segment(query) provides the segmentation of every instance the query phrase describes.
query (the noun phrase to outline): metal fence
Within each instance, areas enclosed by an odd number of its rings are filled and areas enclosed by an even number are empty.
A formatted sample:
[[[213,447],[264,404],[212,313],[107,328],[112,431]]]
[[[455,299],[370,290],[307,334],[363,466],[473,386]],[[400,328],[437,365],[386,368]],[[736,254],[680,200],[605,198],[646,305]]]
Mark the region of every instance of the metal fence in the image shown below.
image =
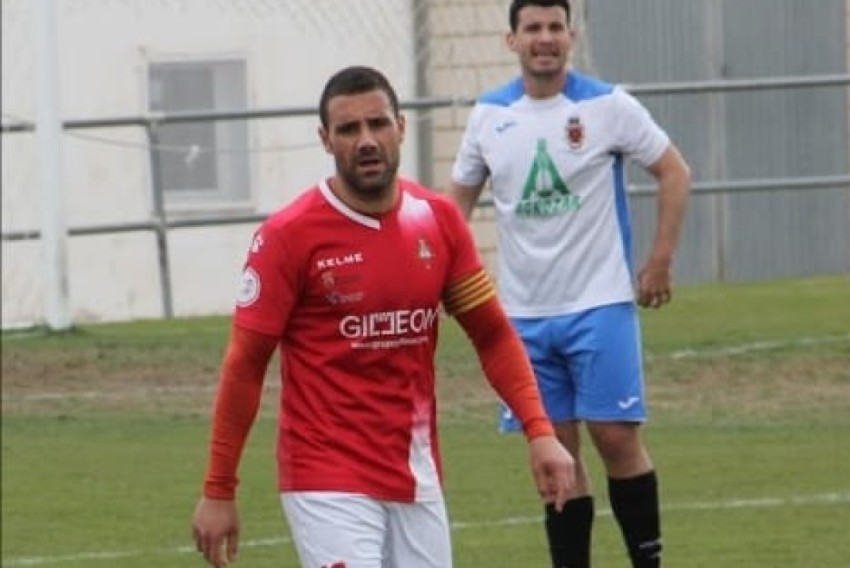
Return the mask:
[[[142,231],[154,232],[156,240],[163,317],[172,317],[174,313],[169,255],[168,235],[170,231],[190,227],[245,224],[254,224],[265,218],[267,213],[244,215],[214,215],[184,219],[170,219],[165,207],[159,166],[154,151],[150,163],[154,205],[152,218],[135,222],[71,227],[66,231],[69,237]],[[828,74],[824,75],[626,85],[628,90],[640,98],[733,92],[833,88],[846,88],[850,83],[850,74]],[[215,113],[207,112],[171,114],[149,114],[141,116],[67,120],[61,126],[66,130],[135,126],[145,130],[151,148],[158,148],[158,130],[162,125],[189,122],[278,118],[316,115],[315,107],[290,107]],[[838,207],[850,212],[850,174],[845,163],[844,173],[817,176],[746,179],[697,179],[693,185],[693,194],[727,196],[766,192],[797,192],[815,190],[839,191]],[[471,106],[475,100],[459,98],[432,98],[401,102],[402,109],[415,112]],[[850,214],[846,213],[828,238],[838,239],[838,249],[848,251],[833,266],[833,272],[846,272],[850,267]],[[724,280],[728,278],[723,269],[724,263],[714,258],[707,274],[703,267],[689,272],[685,267],[684,281]],[[39,239],[42,233],[36,230],[2,232],[2,241],[9,242]],[[7,122],[2,125],[2,135],[10,135],[34,131],[36,125],[26,122]],[[654,195],[654,186],[639,183],[630,187],[630,193],[636,201]],[[721,256],[728,245],[721,237],[709,247]],[[637,216],[645,215],[638,205]],[[480,206],[489,207],[486,199]]]

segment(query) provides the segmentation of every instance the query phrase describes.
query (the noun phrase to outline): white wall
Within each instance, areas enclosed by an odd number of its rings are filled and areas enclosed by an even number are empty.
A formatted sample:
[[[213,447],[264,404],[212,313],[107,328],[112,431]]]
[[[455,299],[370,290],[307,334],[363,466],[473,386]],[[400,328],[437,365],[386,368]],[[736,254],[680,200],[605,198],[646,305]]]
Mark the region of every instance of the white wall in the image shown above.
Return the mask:
[[[331,73],[348,64],[371,64],[386,72],[403,101],[413,98],[415,68],[410,30],[412,1],[344,0],[230,3],[201,0],[57,0],[61,114],[64,120],[143,115],[147,109],[147,68],[150,61],[201,60],[233,56],[247,59],[248,107],[259,109],[317,105],[321,88]],[[152,208],[149,154],[142,127],[68,131],[63,139],[63,186],[68,227],[76,227],[149,220]],[[155,240],[151,232],[69,238],[71,315],[74,323],[156,317],[162,314]],[[172,230],[170,246],[175,313],[181,315],[227,313],[253,225]],[[331,171],[332,162],[318,144],[316,117],[249,120],[253,193],[247,212],[270,212]],[[3,0],[2,37],[2,120],[33,119],[36,112],[32,11],[35,0]],[[40,229],[38,159],[32,134],[3,134],[2,147],[2,232]],[[43,322],[39,241],[2,241],[2,326],[6,328]],[[410,175],[416,171],[415,124],[411,120],[401,169]]]

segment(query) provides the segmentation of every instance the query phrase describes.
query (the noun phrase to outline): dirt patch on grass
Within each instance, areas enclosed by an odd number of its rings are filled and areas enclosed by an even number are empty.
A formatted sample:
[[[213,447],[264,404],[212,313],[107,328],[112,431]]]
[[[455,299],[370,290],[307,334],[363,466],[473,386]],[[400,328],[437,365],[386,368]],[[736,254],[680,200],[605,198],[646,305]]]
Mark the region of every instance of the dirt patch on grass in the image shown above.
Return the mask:
[[[136,346],[106,343],[75,345],[18,345],[14,342],[4,342],[2,357],[2,412],[68,415],[102,412],[165,413],[179,415],[209,413],[216,385],[220,352],[218,348],[196,348]],[[683,420],[739,421],[743,419],[780,420],[792,414],[807,414],[816,418],[850,414],[850,347],[841,344],[814,349],[681,359],[654,356],[647,361],[648,393],[653,416],[663,415]],[[497,399],[478,367],[465,360],[443,362],[439,368],[438,387],[441,414],[448,420],[494,419]],[[275,413],[280,388],[277,357],[269,365],[262,413]]]
[[[758,420],[782,420],[792,416],[804,414],[824,418],[843,413],[850,414],[850,357],[843,353],[823,351],[814,353],[798,352],[744,357],[738,356],[692,361],[659,361],[648,364],[648,391],[654,409],[696,419],[706,417],[718,422],[730,417]]]
[[[743,355],[730,355],[681,359],[661,356],[650,358],[646,365],[647,391],[651,416],[681,422],[709,422],[720,425],[793,420],[817,421],[850,420],[850,351],[839,345],[811,350],[770,351]],[[484,379],[478,374],[478,380],[463,380],[455,375],[440,381],[441,408],[446,418],[463,420],[473,416],[495,421],[497,400]]]
[[[109,344],[85,345],[46,343],[34,348],[30,344],[18,345],[14,341],[4,342],[2,358],[2,399],[4,412],[65,413],[82,413],[94,411],[138,411],[171,409],[192,412],[208,409],[217,378],[218,355],[188,350],[181,355],[178,348],[171,347],[167,349]]]

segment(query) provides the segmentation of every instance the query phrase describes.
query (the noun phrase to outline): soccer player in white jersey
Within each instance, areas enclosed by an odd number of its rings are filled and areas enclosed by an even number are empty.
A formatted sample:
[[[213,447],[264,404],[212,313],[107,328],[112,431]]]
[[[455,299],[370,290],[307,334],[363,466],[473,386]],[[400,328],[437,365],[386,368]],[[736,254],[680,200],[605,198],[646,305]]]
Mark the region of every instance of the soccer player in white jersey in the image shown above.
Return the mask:
[[[660,567],[661,541],[657,479],[653,464],[640,436],[640,425],[647,420],[637,306],[659,308],[671,300],[671,267],[686,209],[690,183],[690,169],[675,146],[639,102],[622,89],[569,69],[568,58],[574,39],[568,0],[514,0],[509,7],[508,47],[519,57],[520,77],[482,95],[472,111],[454,164],[449,192],[469,218],[488,178],[498,225],[498,293],[530,355],[548,414],[560,439],[575,458],[577,481],[563,512],[547,506],[545,526],[554,568],[582,568],[589,567],[594,504],[585,464],[580,455],[582,422],[605,466],[611,505],[634,567]],[[624,173],[626,161],[636,162],[654,177],[658,187],[656,231],[649,256],[638,270],[631,260],[631,235]],[[503,430],[515,427],[509,409],[503,415]]]
[[[488,279],[463,216],[451,200],[397,175],[405,123],[394,91],[382,73],[367,67],[349,67],[335,74],[326,84],[319,103],[321,141],[336,161],[336,175],[321,181],[261,224],[249,249],[222,368],[212,426],[209,461],[204,487],[192,523],[196,547],[213,567],[222,568],[236,557],[240,524],[235,501],[238,463],[257,412],[267,365],[275,347],[280,349],[282,382],[277,456],[280,497],[303,568],[451,568],[450,530],[444,505],[436,413],[434,360],[441,307],[454,316],[473,342],[488,381],[517,415],[529,442],[531,470],[542,500],[560,510],[574,479],[574,461],[558,440],[542,405],[529,360]]]

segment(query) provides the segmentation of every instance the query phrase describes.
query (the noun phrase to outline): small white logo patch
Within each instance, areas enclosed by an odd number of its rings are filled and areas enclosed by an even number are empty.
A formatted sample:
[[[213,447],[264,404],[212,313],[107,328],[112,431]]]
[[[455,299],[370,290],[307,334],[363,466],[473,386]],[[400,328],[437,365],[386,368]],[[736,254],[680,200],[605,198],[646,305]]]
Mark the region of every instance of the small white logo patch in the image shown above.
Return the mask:
[[[256,234],[252,241],[250,248],[250,252],[254,254],[258,253],[264,244],[264,240],[262,234]]]
[[[260,278],[254,269],[249,267],[243,271],[236,295],[236,305],[239,307],[247,307],[253,304],[259,296],[261,288]]]
[[[639,402],[640,398],[636,396],[632,396],[625,400],[618,401],[618,405],[621,409],[626,410],[630,408]]]

